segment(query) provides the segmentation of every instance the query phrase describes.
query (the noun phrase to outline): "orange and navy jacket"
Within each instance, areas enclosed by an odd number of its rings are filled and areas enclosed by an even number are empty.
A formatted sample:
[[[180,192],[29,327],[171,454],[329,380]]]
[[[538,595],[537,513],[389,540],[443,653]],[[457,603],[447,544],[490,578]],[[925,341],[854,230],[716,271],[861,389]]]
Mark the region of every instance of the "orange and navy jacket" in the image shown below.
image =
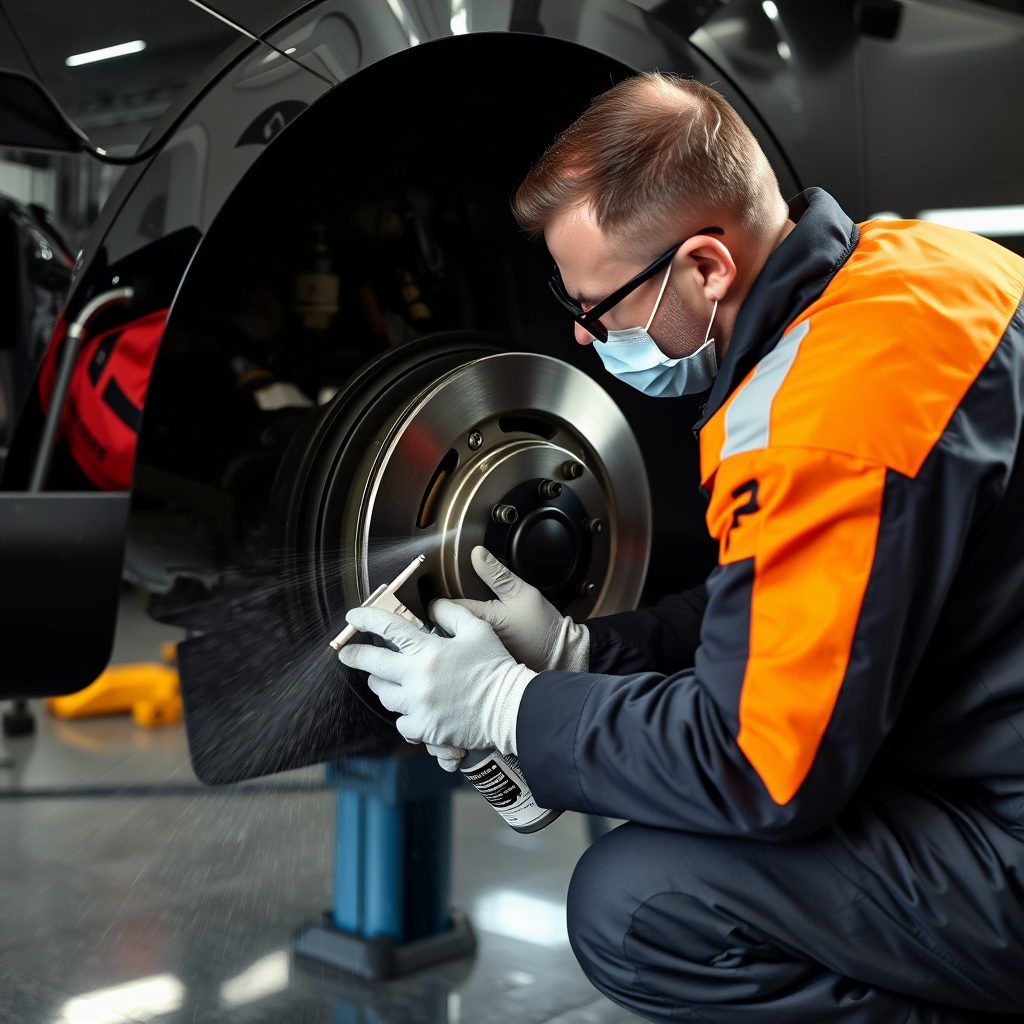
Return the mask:
[[[811,188],[790,205],[796,227],[771,256],[744,303],[699,429],[702,484],[708,494],[707,525],[719,548],[718,564],[704,586],[652,609],[591,620],[591,673],[544,672],[528,686],[519,712],[517,739],[521,764],[540,803],[706,833],[793,839],[831,822],[865,780],[967,792],[1024,834],[1024,353],[1024,260],[991,241],[941,226],[911,221],[874,221],[856,227],[825,192]]]

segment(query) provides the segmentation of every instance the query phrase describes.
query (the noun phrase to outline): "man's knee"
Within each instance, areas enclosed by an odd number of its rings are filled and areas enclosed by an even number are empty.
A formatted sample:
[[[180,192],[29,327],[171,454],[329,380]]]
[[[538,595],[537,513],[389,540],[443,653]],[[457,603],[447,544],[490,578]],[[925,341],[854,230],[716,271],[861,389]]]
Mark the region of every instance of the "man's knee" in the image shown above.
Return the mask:
[[[567,923],[573,951],[592,984],[615,1001],[652,1020],[705,1021],[710,1007],[720,1014],[745,991],[764,995],[806,983],[814,972],[806,963],[791,959],[735,914],[723,913],[697,868],[728,858],[728,850],[711,839],[625,824],[602,838],[583,855],[572,878],[567,901]]]
[[[623,937],[628,926],[628,916],[623,907],[624,890],[631,884],[628,845],[623,843],[620,828],[604,836],[585,852],[574,870],[567,897],[567,926],[571,945],[584,971],[598,985],[593,973],[603,970],[609,958],[621,954]]]
[[[658,973],[663,958],[674,971],[688,960],[701,962],[721,952],[699,926],[709,914],[686,890],[687,872],[665,862],[657,831],[627,824],[610,832],[586,851],[574,871],[568,894],[567,919],[570,942],[579,963],[591,982],[607,996],[655,1020],[666,1011],[664,994],[648,975],[652,968]],[[687,845],[685,836],[676,836],[676,845]],[[677,1011],[686,1014],[683,1006],[677,1005]]]

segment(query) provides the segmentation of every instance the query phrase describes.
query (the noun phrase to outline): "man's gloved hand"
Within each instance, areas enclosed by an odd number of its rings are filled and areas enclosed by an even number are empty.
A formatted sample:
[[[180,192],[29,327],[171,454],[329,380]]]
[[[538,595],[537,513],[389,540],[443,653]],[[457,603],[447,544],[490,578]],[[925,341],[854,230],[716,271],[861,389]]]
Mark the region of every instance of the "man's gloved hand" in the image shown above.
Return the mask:
[[[516,722],[521,698],[529,681],[537,674],[511,657],[489,625],[452,601],[439,599],[431,606],[431,616],[451,637],[425,634],[399,615],[372,607],[351,609],[346,620],[360,631],[375,633],[398,648],[397,652],[364,644],[348,644],[338,655],[344,664],[369,673],[369,685],[385,707],[402,715],[395,725],[409,742],[424,742],[447,770],[453,771],[466,750],[493,747],[504,753],[516,753]]]
[[[484,602],[461,598],[455,602],[492,626],[498,637],[514,658],[538,672],[550,670],[585,672],[589,666],[589,632],[586,627],[561,614],[538,590],[518,577],[482,546],[476,546],[471,553],[472,564],[477,574],[497,596],[496,600]]]
[[[426,743],[426,751],[437,759],[439,765],[447,772],[454,772],[458,769],[467,752],[465,748],[443,745],[437,745]]]

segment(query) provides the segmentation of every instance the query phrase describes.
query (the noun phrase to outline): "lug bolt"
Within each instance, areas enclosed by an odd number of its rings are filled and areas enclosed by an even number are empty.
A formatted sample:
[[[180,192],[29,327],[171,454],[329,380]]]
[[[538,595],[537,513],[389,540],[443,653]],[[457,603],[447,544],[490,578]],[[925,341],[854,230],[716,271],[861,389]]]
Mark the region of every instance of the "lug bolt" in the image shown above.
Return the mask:
[[[495,523],[502,525],[513,525],[518,519],[518,511],[513,505],[501,503],[495,506],[492,512],[492,517]]]
[[[594,535],[602,533],[604,528],[604,522],[599,518],[594,517],[585,519],[583,525],[584,529]]]
[[[562,473],[565,478],[571,480],[578,479],[583,475],[584,469],[582,464],[573,460],[569,460],[564,463],[561,468]]]
[[[554,480],[544,480],[538,486],[538,494],[543,499],[551,499],[558,498],[562,492],[562,484]]]
[[[474,430],[469,433],[467,440],[468,447],[473,451],[477,451],[483,444],[483,438],[482,433],[478,430]]]
[[[589,580],[585,580],[580,584],[578,589],[581,597],[585,598],[589,598],[593,596],[597,589],[596,584]]]

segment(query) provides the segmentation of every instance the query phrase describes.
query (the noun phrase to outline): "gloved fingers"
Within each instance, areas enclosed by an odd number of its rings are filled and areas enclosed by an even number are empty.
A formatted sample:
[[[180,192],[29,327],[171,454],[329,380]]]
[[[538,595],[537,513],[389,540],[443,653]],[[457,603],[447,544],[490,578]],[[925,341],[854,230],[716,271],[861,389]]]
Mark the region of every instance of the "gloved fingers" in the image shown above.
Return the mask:
[[[474,615],[471,611],[455,601],[448,599],[440,599],[431,603],[429,611],[432,619],[452,637],[456,637],[459,633],[485,628],[493,632],[488,623]]]
[[[403,692],[403,687],[399,684],[377,675],[371,674],[368,678],[368,685],[371,690],[378,698],[383,706],[390,711],[405,714],[408,709],[408,692]]]
[[[395,724],[400,734],[405,738],[407,742],[414,743],[424,742],[424,738],[422,734],[423,728],[422,722],[408,714],[405,714],[398,718]]]
[[[349,643],[339,653],[339,660],[348,667],[363,671],[395,683],[400,682],[405,673],[407,663],[401,654],[367,644],[357,644]]]
[[[407,620],[396,614],[379,608],[367,607],[350,609],[346,616],[346,621],[362,632],[373,633],[392,643],[402,651],[416,650],[428,636]]]
[[[483,546],[478,545],[471,551],[471,562],[477,574],[501,600],[515,599],[527,584],[503,564]]]
[[[458,769],[467,752],[464,748],[446,745],[437,745],[426,743],[426,749],[429,754],[437,758],[439,764],[446,772],[454,772]]]
[[[500,601],[480,601],[469,599],[454,599],[453,603],[457,604],[467,609],[476,617],[489,624],[497,631],[506,626],[509,620],[509,612],[506,606]]]

